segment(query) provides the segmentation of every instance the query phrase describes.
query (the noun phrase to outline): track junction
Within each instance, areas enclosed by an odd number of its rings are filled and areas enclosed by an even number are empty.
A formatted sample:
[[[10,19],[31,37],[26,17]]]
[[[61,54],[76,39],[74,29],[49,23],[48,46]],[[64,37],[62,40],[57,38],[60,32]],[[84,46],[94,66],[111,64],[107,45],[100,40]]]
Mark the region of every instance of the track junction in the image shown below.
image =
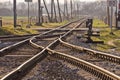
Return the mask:
[[[80,46],[74,45],[79,43],[79,39],[77,37],[78,34],[84,34],[85,32],[84,28],[83,30],[80,28],[83,28],[86,21],[86,18],[82,18],[82,19],[71,22],[63,26],[59,27],[55,29],[50,30],[37,35],[37,34],[32,37],[30,35],[30,37],[11,46],[6,47],[0,50],[1,55],[0,53],[1,59],[0,57],[0,62],[2,65],[1,67],[0,65],[1,70],[4,70],[0,72],[1,76],[1,80],[26,80],[31,79],[35,80],[37,79],[41,80],[44,79],[44,76],[37,76],[44,73],[46,73],[43,75],[51,76],[48,78],[47,76],[46,80],[55,79],[67,79],[84,80],[94,79],[97,80],[120,80],[120,73],[118,70],[120,69],[115,69],[112,67],[110,66],[119,66],[120,62],[120,57],[105,53],[96,51],[91,49]],[[65,67],[74,68],[78,69],[78,73],[74,73],[79,75],[75,75],[73,76],[77,76],[77,78],[69,78],[74,74],[71,73],[74,72],[75,71],[71,71],[70,75],[63,71],[64,75],[61,74],[60,73],[59,69],[63,70],[64,70],[64,67],[67,70],[71,70]],[[40,72],[43,70],[39,69],[44,65],[44,69],[43,72]],[[60,64],[63,68],[61,69]],[[58,69],[58,73],[55,73],[57,71]],[[60,75],[59,76],[56,74],[60,74]],[[65,74],[67,77],[65,78]],[[51,65],[52,67],[48,66]],[[44,70],[48,69],[47,70],[47,71]],[[53,70],[54,73],[52,73]]]

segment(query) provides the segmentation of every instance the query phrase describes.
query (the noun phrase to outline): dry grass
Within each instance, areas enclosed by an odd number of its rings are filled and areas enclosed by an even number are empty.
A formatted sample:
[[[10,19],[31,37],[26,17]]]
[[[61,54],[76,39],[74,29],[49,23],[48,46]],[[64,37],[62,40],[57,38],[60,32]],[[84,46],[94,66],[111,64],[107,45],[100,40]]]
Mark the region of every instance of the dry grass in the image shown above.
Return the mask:
[[[117,47],[118,49],[119,51],[120,49],[119,50],[120,45],[116,45],[116,47],[108,44],[109,41],[113,41],[120,38],[120,34],[119,36],[120,32],[120,30],[116,30],[114,27],[113,30],[114,35],[111,35],[110,32],[110,28],[106,26],[108,25],[104,24],[105,23],[100,20],[96,20],[95,18],[94,23],[94,27],[100,29],[101,29],[100,35],[102,36],[95,38],[97,37],[92,38],[95,40],[100,40],[104,41],[104,44],[98,44],[94,46],[91,47],[98,49],[97,50],[108,52],[106,51],[109,51],[109,49],[112,49]],[[118,44],[120,43],[116,42],[114,43]],[[97,23],[101,23],[99,24],[97,26]],[[101,25],[102,25],[102,26],[101,27]]]
[[[37,34],[38,32],[38,31],[31,29],[34,28],[54,28],[65,24],[69,21],[65,21],[61,23],[43,23],[43,25],[41,26],[34,26],[35,22],[36,21],[32,22],[33,27],[32,25],[31,28],[27,29],[29,28],[26,28],[27,22],[27,17],[18,17],[17,24],[22,25],[22,27],[23,28],[18,28],[14,29],[13,24],[13,17],[2,17],[3,22],[3,26],[0,30],[0,35],[10,34],[19,35],[32,34]],[[23,25],[21,22],[22,19],[23,23]]]

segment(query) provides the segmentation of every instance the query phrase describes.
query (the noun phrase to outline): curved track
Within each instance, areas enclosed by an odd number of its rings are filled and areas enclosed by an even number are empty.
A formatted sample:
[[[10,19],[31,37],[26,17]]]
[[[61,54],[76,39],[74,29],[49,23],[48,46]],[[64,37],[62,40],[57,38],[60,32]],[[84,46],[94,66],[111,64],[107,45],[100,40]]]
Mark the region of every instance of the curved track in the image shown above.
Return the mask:
[[[62,33],[65,35],[58,37],[60,36],[56,36],[52,38],[51,37],[46,39],[45,35],[41,37],[43,38],[41,39],[40,37],[42,36],[39,35],[32,38],[31,37],[30,44],[33,46],[37,48],[41,48],[42,50],[42,51],[31,58],[16,69],[1,79],[2,80],[15,80],[17,77],[17,79],[21,79],[20,75],[22,75],[23,77],[23,72],[28,71],[29,73],[29,68],[31,68],[33,64],[34,64],[42,60],[48,56],[48,52],[51,57],[56,57],[54,58],[59,59],[67,61],[67,62],[77,66],[82,69],[103,80],[120,80],[120,77],[106,70],[95,65],[94,65],[94,59],[92,59],[92,63],[90,63],[91,61],[90,59],[91,57],[86,54],[87,53],[92,56],[92,58],[93,58],[97,59],[94,57],[101,58],[102,60],[104,59],[115,63],[119,63],[119,60],[120,58],[116,56],[105,54],[107,53],[103,53],[88,49],[89,48],[79,47],[65,42],[62,40],[68,41],[66,40],[65,40],[67,36],[72,34],[73,30],[77,28],[82,24],[84,20],[82,22],[77,25],[72,29],[69,31],[65,33]],[[84,58],[84,55],[79,54],[81,56],[83,56],[83,57],[79,57],[78,56],[78,54],[77,55],[75,53],[79,53],[82,51],[85,55],[85,57],[89,57],[89,60],[84,59]],[[39,39],[43,40],[45,42],[41,42],[40,40],[40,43],[39,43]],[[49,33],[49,35],[53,35],[53,33]],[[44,43],[47,45],[44,45],[44,47],[42,43]],[[66,52],[70,53],[69,54],[69,55],[65,53]],[[56,34],[55,32],[55,35],[59,35],[58,33]],[[42,45],[43,46],[40,46],[38,45]],[[61,49],[65,48],[64,49],[64,50]],[[97,60],[95,60],[95,61],[99,61]],[[27,74],[27,73],[28,72],[24,73]],[[80,77],[81,79],[83,78],[81,77]],[[60,35],[62,35],[61,33]],[[36,42],[37,40],[38,42]],[[74,55],[75,57],[73,57]],[[77,57],[78,57],[77,59],[76,57]],[[57,48],[58,47],[60,48]]]
[[[1,71],[0,75],[1,74],[0,76],[2,77],[17,67],[21,65],[21,64],[35,55],[35,56],[43,49],[38,48],[40,47],[35,47],[29,44],[31,43],[28,41],[32,39],[30,38],[27,39],[22,41],[10,46],[4,48],[0,50],[0,54],[1,52],[0,56],[1,56],[0,60],[1,64],[0,66],[1,70],[0,73]],[[40,38],[44,39],[42,38],[57,37],[61,35],[62,34],[52,34],[55,33],[55,30],[59,30],[58,29],[66,27],[72,24],[76,24],[74,23],[78,21],[79,20],[75,21],[69,23],[64,26],[62,26],[58,28],[54,29],[50,31],[45,32],[45,33],[38,35],[42,37],[38,37]]]

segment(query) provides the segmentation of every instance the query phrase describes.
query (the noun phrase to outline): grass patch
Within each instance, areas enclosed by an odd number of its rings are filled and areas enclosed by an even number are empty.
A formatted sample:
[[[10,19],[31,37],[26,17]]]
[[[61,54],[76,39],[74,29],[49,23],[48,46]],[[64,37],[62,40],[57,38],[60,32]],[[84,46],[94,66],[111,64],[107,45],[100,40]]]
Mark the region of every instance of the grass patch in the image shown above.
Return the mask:
[[[34,30],[23,28],[19,28],[15,29],[11,26],[9,27],[2,27],[2,29],[0,29],[4,32],[0,33],[0,35],[11,34],[16,35],[20,35],[33,34],[37,34],[38,32]]]
[[[120,52],[120,40],[116,40],[115,39],[114,44],[117,46],[116,51]]]
[[[60,23],[43,23],[42,26],[34,26],[34,25],[36,22],[34,19],[32,24],[33,26],[32,25],[30,29],[26,28],[27,22],[27,17],[19,17],[18,15],[17,20],[17,24],[22,25],[22,28],[21,30],[20,28],[14,29],[13,24],[13,17],[9,16],[2,16],[3,23],[3,27],[1,28],[0,29],[0,35],[12,34],[17,35],[33,34],[37,34],[38,32],[34,29],[33,31],[33,28],[55,28],[59,26],[65,25],[65,24],[69,22],[67,20]],[[23,25],[21,22],[22,19],[23,23]]]
[[[36,34],[40,32],[37,31],[32,29],[35,28],[55,28],[59,26],[66,25],[64,24],[68,23],[68,21],[64,21],[60,23],[43,23],[43,25],[41,26],[34,26],[35,23],[32,23],[33,27],[32,25],[31,28],[26,28],[27,22],[27,17],[18,17],[17,23],[20,25],[22,25],[22,28],[20,28],[14,29],[13,24],[13,17],[2,17],[3,22],[3,26],[4,27],[0,28],[0,35],[9,35],[7,34],[11,35],[9,34],[17,35],[21,35],[32,34]],[[21,24],[20,20],[22,20],[23,18],[24,20],[23,24]]]
[[[101,30],[100,33],[100,37],[93,37],[91,38],[95,41],[104,41],[104,44],[99,44],[91,46],[91,47],[101,51],[105,51],[106,52],[110,50],[108,49],[112,49],[116,47],[117,47],[118,50],[120,50],[119,48],[120,46],[120,41],[118,41],[116,42],[115,40],[120,38],[120,34],[119,36],[120,32],[120,30],[116,30],[114,27],[113,30],[114,35],[111,35],[110,32],[110,28],[106,26],[109,26],[107,25],[103,22],[99,20],[95,19],[94,20],[94,24],[93,22],[94,26],[93,24],[94,28],[100,29]],[[115,43],[116,46],[110,45],[109,42],[111,41],[115,41],[113,44]],[[101,24],[98,24],[99,23]]]
[[[42,26],[33,26],[30,28],[55,28],[66,24],[67,22],[68,24],[68,21],[64,21],[60,23],[43,23]]]
[[[97,44],[96,49],[98,50],[105,51],[113,48],[116,47],[108,44],[109,42],[119,38],[120,36],[118,33],[120,32],[119,30],[114,30],[116,29],[113,30],[114,34],[115,35],[111,35],[110,33],[110,29],[108,28],[104,28],[106,29],[101,30],[100,35],[100,37],[93,37],[92,39],[95,41],[104,41],[104,42],[103,46],[102,44]],[[120,47],[120,46],[116,46],[119,47]]]
[[[0,35],[4,35],[11,34],[5,30],[0,28]]]
[[[43,23],[42,26],[34,26],[35,22],[36,23],[35,19],[31,24],[33,25],[31,28],[53,28],[64,25],[65,24],[69,22],[66,20],[60,23]],[[13,17],[9,16],[4,16],[2,17],[3,23],[4,26],[9,26],[13,25]],[[17,20],[17,24],[24,26],[22,27],[25,28],[26,28],[26,26],[28,23],[27,17],[19,17],[18,15]],[[23,21],[23,24],[20,22]]]
[[[108,52],[108,49],[111,49],[115,47],[105,44],[96,44],[95,46],[91,46],[92,48],[100,51],[107,52]]]
[[[120,40],[116,40],[114,43],[116,46],[120,46]]]
[[[109,26],[102,21],[98,19],[94,19],[93,22],[93,26],[96,28],[104,28]]]

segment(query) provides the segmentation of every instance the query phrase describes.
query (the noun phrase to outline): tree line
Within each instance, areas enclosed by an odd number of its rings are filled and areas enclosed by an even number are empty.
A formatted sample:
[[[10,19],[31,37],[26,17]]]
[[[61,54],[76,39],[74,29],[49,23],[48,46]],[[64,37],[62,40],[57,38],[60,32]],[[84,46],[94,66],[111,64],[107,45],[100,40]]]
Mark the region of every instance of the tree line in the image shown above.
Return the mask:
[[[77,8],[79,8],[79,13],[77,14],[82,15],[86,15],[93,16],[104,17],[106,13],[106,6],[107,6],[106,2],[102,1],[100,2],[77,2],[73,3],[76,4],[76,6],[72,5],[74,9],[73,12],[73,14],[77,13]],[[0,3],[0,16],[12,16],[13,14],[13,4],[10,2],[3,2],[5,3]],[[21,2],[22,3],[18,3],[17,6],[17,15],[20,16],[27,16],[27,3]],[[38,15],[37,10],[38,12],[38,6],[37,4],[39,3],[30,3],[30,15],[32,16],[36,16]],[[70,2],[68,2],[68,5],[70,6],[67,6],[68,10],[68,15],[69,15],[71,14],[70,9],[71,11]],[[51,3],[47,4],[48,10],[50,14],[51,12]],[[62,14],[64,11],[64,4],[60,4],[61,12]],[[46,11],[43,7],[43,12],[44,16],[46,13]],[[42,6],[44,6],[44,5],[42,2]],[[77,5],[78,3],[80,5]],[[57,5],[56,6],[57,8]],[[58,12],[57,13],[58,15]]]

